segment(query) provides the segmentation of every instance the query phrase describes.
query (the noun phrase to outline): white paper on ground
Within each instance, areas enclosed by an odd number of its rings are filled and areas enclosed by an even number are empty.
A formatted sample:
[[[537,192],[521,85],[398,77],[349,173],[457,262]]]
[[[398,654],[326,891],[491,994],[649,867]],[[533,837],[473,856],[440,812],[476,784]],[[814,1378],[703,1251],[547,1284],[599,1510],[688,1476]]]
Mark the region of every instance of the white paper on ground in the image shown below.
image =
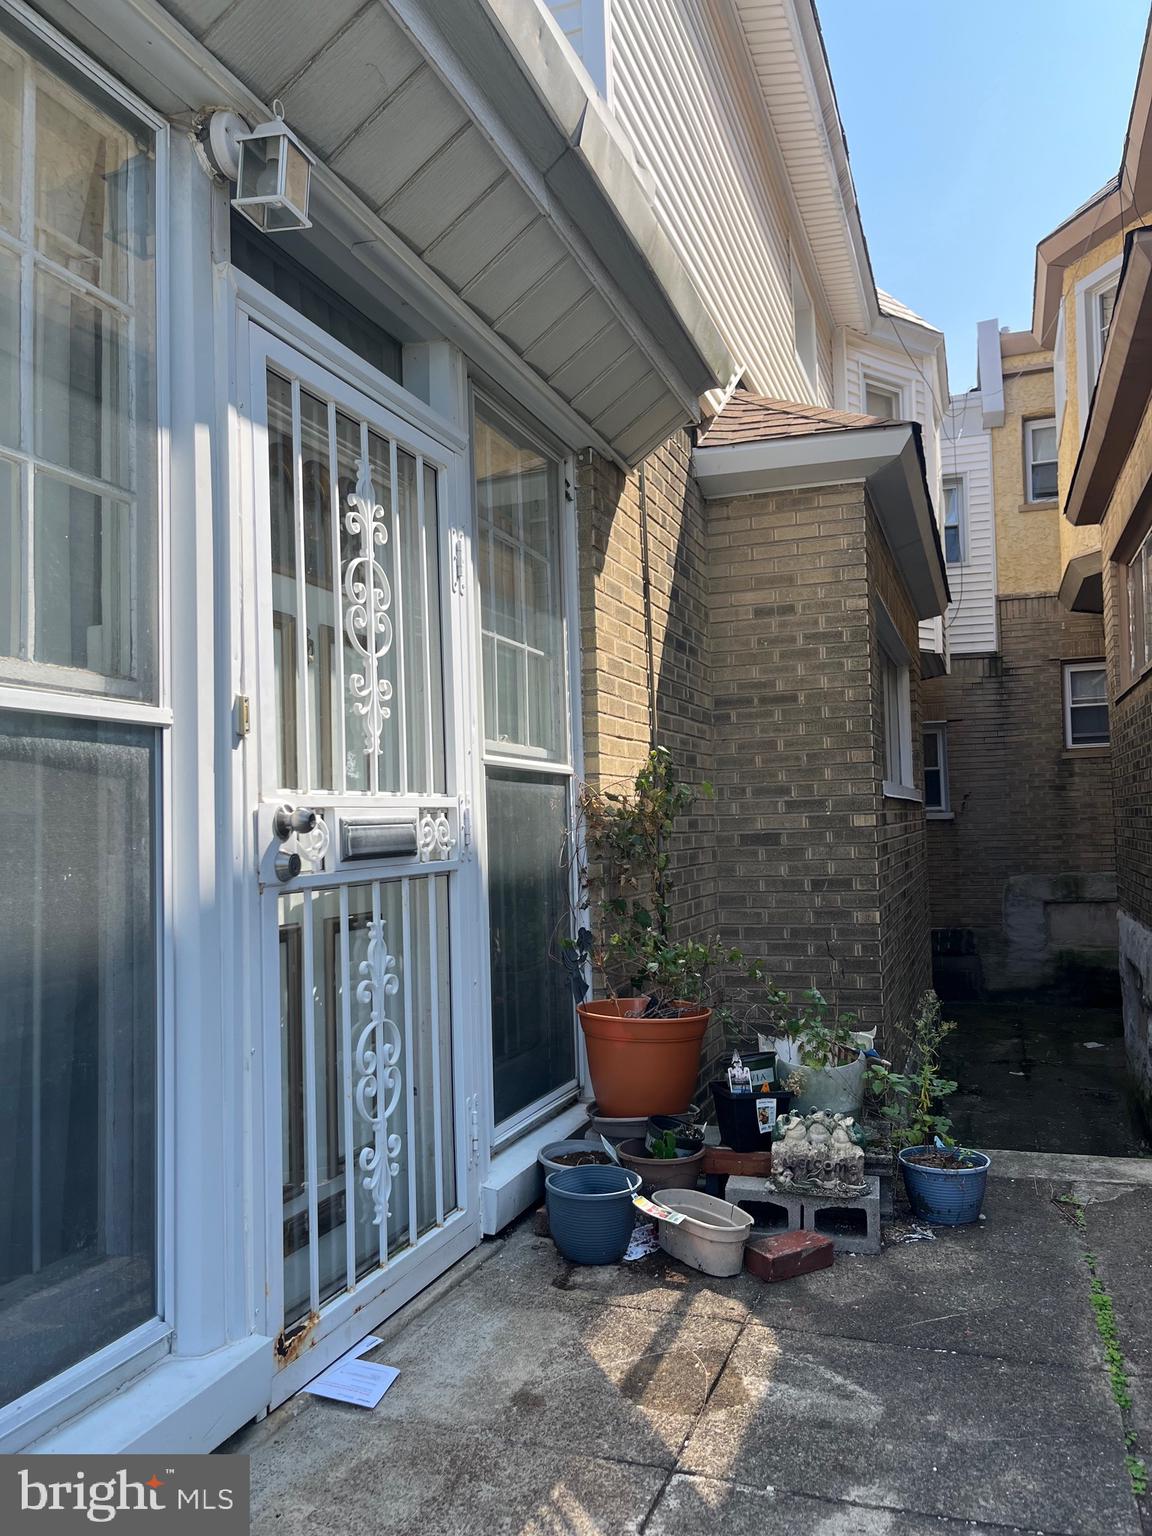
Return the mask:
[[[364,1361],[360,1357],[382,1341],[377,1337],[370,1335],[316,1377],[304,1390],[311,1394],[367,1408],[375,1408],[400,1373],[397,1368]]]

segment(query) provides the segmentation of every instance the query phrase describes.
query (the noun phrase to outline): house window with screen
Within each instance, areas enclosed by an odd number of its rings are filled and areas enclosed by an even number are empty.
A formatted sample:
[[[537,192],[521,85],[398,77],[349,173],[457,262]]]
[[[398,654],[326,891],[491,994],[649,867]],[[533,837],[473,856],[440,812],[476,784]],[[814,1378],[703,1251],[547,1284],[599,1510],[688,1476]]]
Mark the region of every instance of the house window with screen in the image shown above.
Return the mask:
[[[925,725],[923,733],[924,799],[926,812],[941,814],[950,811],[948,784],[946,727],[944,723],[930,723]]]
[[[963,503],[963,483],[961,477],[948,477],[943,482],[944,515],[943,524],[943,535],[945,560],[950,566],[962,563],[964,556]]]
[[[1108,745],[1109,729],[1106,671],[1103,661],[1092,662],[1065,664],[1063,671],[1065,738],[1066,747],[1073,748]]]
[[[1152,662],[1152,530],[1145,537],[1128,564],[1126,572],[1129,677],[1133,680],[1141,675]]]
[[[921,798],[913,783],[909,653],[886,609],[878,605],[876,612],[884,741],[884,793],[902,798]]]
[[[1108,338],[1118,287],[1118,278],[1090,293],[1088,301],[1088,319],[1089,323],[1088,346],[1089,379],[1093,383],[1098,376]]]
[[[899,420],[901,416],[901,406],[899,390],[866,380],[865,385],[865,414],[888,420]]]
[[[1029,502],[1036,503],[1055,500],[1058,494],[1057,461],[1057,432],[1055,418],[1047,418],[1025,422],[1026,495]]]

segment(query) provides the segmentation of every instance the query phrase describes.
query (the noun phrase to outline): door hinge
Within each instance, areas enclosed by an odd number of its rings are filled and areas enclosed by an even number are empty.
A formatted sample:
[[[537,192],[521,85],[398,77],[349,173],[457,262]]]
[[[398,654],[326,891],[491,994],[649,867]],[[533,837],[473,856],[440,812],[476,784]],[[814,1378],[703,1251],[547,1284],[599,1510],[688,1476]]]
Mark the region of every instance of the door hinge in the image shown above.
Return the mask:
[[[480,1159],[479,1107],[477,1097],[473,1096],[468,1100],[469,1114],[470,1148],[469,1155],[469,1167],[478,1166]]]
[[[234,702],[233,719],[235,737],[237,741],[242,740],[250,733],[251,723],[250,701],[248,695],[237,695]]]
[[[464,593],[464,536],[460,530],[452,529],[451,534],[451,551],[450,560],[452,592],[459,595]]]
[[[461,845],[465,848],[471,847],[472,842],[471,799],[466,796],[459,796],[459,821]]]

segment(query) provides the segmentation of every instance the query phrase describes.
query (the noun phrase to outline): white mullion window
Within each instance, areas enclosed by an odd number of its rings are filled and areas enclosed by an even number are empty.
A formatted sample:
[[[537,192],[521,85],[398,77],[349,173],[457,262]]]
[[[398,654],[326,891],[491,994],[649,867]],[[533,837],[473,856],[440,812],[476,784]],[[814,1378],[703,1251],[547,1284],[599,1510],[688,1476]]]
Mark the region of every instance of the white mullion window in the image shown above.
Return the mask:
[[[0,1228],[5,1234],[6,1301],[0,1312],[0,1437],[23,1420],[24,1393],[55,1403],[88,1386],[112,1353],[124,1364],[143,1340],[161,1338],[158,1069],[161,974],[161,826],[164,742],[157,619],[159,519],[155,248],[161,237],[157,158],[163,123],[33,17],[26,24],[4,11],[0,24],[0,799],[19,808],[9,857],[24,874],[0,901],[9,988],[0,1019],[0,1115],[7,1131],[0,1155]],[[46,1315],[55,1321],[32,1354],[19,1347]]]
[[[1026,499],[1029,503],[1050,502],[1058,497],[1057,430],[1054,417],[1026,421],[1024,425],[1025,449]]]
[[[926,814],[939,816],[949,814],[951,809],[948,773],[947,728],[944,722],[927,722],[923,729],[923,754],[924,802]]]
[[[878,602],[876,609],[881,715],[883,734],[883,793],[894,798],[920,800],[922,794],[914,787],[911,721],[910,654],[886,608]]]
[[[1109,745],[1109,728],[1106,667],[1103,660],[1079,663],[1065,663],[1063,669],[1063,688],[1065,744],[1069,749]]]
[[[568,923],[571,900],[566,859],[571,816],[572,768],[567,609],[571,599],[565,570],[562,461],[522,426],[484,400],[476,398],[473,434],[478,534],[491,966],[493,1096],[497,1140],[509,1139],[551,1106],[576,1095],[577,1059],[574,1008],[568,980],[556,953],[556,939]]]
[[[150,701],[156,700],[156,504],[154,135],[108,99],[56,74],[45,48],[7,35],[0,40],[0,137],[6,149],[0,183],[0,550],[10,579],[0,584],[0,679],[4,681]]]
[[[1152,663],[1152,531],[1149,531],[1129,561],[1126,570],[1129,680],[1135,681]]]
[[[943,485],[944,515],[943,522],[943,537],[945,561],[947,565],[961,565],[965,559],[966,541],[964,483],[961,476],[953,476],[944,478]]]

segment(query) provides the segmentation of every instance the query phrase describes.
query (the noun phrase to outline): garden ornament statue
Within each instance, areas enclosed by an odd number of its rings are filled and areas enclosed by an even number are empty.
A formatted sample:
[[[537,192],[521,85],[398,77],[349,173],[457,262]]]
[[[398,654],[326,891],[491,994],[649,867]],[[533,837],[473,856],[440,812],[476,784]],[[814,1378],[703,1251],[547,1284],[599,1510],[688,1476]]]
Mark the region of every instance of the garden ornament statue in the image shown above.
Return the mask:
[[[807,1115],[787,1114],[777,1122],[773,1161],[773,1179],[783,1188],[806,1189],[824,1194],[857,1194],[865,1187],[864,1149],[852,1139],[853,1118],[849,1116],[818,1111]]]

